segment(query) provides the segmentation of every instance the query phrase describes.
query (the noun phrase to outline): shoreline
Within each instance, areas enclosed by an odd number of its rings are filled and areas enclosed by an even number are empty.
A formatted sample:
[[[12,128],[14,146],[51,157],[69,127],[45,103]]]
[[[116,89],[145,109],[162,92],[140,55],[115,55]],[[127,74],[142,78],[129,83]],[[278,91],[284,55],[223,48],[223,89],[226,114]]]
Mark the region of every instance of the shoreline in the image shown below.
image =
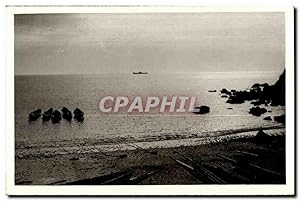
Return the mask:
[[[36,184],[61,184],[78,180],[126,170],[130,169],[134,169],[134,175],[138,175],[148,171],[158,170],[159,172],[144,180],[140,184],[194,184],[207,183],[200,180],[181,167],[175,162],[178,154],[197,159],[201,158],[204,162],[216,164],[215,162],[219,160],[218,154],[226,155],[229,153],[233,154],[236,150],[254,153],[259,153],[261,156],[255,164],[271,169],[277,168],[275,171],[285,175],[285,151],[283,143],[275,149],[270,147],[269,145],[253,143],[252,140],[258,131],[251,131],[249,134],[241,133],[235,138],[226,139],[227,136],[222,140],[215,139],[208,143],[199,142],[194,144],[189,143],[184,145],[182,144],[175,147],[152,147],[150,146],[146,149],[142,149],[141,146],[136,146],[131,149],[122,149],[106,152],[102,151],[94,152],[74,152],[70,154],[52,155],[36,156],[32,155],[24,158],[16,157],[16,176],[15,178],[16,184],[24,185],[29,184],[35,185]],[[275,137],[285,135],[284,129],[271,129],[264,132]],[[222,161],[223,166],[229,168],[233,168],[230,163]],[[282,180],[275,181],[264,179],[264,182],[271,183],[282,182]],[[251,180],[245,183],[257,183],[258,181]]]
[[[195,135],[191,137],[181,137],[176,135],[172,136],[153,137],[149,136],[148,138],[136,140],[130,139],[110,139],[109,141],[105,141],[96,139],[78,139],[78,141],[67,141],[65,140],[57,142],[53,142],[50,146],[46,144],[44,146],[39,142],[35,145],[30,145],[16,146],[16,158],[44,157],[48,157],[58,155],[62,155],[80,153],[90,153],[109,152],[131,150],[140,149],[163,148],[171,148],[183,146],[194,146],[218,142],[228,141],[233,139],[244,138],[254,136],[259,129],[262,128],[266,131],[271,130],[277,130],[280,132],[285,132],[285,126],[268,126],[266,127],[253,128],[235,129],[222,131],[208,132],[201,133],[201,135]]]

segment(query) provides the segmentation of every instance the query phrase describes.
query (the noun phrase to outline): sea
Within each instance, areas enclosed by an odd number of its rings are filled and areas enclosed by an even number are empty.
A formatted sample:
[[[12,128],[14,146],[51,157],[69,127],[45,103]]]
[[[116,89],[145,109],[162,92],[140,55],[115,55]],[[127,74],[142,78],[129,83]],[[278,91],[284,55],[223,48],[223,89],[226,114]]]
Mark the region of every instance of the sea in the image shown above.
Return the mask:
[[[234,134],[238,132],[251,131],[261,128],[270,128],[280,126],[278,122],[262,120],[264,117],[285,114],[285,108],[281,106],[274,107],[266,106],[268,112],[259,117],[247,113],[252,105],[248,102],[241,104],[232,104],[226,103],[227,98],[221,98],[220,90],[223,88],[239,90],[250,88],[254,83],[265,83],[274,84],[282,72],[197,72],[195,73],[171,73],[138,75],[121,73],[82,75],[15,75],[15,134],[16,156],[25,158],[29,154],[43,155],[78,153],[102,151],[115,151],[119,149],[133,149],[132,143],[140,143],[139,147],[153,148],[157,145],[170,147],[175,146],[180,146],[179,140],[196,139],[202,139]],[[123,96],[132,97],[139,96],[143,97],[152,96],[196,96],[198,105],[206,105],[210,107],[210,113],[200,115],[189,112],[172,114],[168,113],[130,114],[126,113],[106,114],[99,110],[99,101],[106,96]],[[28,122],[28,114],[35,109],[46,110],[50,107],[60,110],[65,106],[72,110],[78,107],[85,113],[83,122],[72,121],[71,123],[63,119],[60,123],[42,122],[41,118],[32,122]],[[208,92],[215,89],[217,92]]]

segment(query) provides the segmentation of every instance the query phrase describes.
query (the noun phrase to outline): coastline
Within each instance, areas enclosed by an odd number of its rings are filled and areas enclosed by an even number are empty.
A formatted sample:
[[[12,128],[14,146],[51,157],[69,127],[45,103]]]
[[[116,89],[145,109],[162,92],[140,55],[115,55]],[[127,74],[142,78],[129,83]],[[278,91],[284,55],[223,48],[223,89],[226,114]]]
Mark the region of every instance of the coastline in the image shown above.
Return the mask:
[[[61,154],[40,156],[31,154],[26,157],[18,157],[16,154],[16,174],[15,181],[17,185],[27,185],[62,184],[82,179],[100,176],[130,169],[134,171],[133,175],[137,175],[154,170],[159,171],[148,178],[143,180],[138,184],[195,184],[208,183],[194,176],[183,168],[178,165],[175,161],[180,155],[209,163],[220,164],[229,169],[234,168],[230,162],[221,160],[218,154],[226,155],[233,154],[237,151],[243,151],[260,155],[255,161],[255,164],[278,172],[282,175],[285,175],[285,150],[284,143],[280,143],[278,147],[274,148],[267,144],[259,144],[252,142],[257,132],[258,131],[250,131],[248,132],[241,132],[230,136],[226,135],[212,138],[211,140],[201,141],[201,139],[188,139],[171,147],[165,146],[168,142],[168,140],[157,142],[165,145],[154,148],[150,146],[142,148],[141,145],[134,146],[130,149],[123,149],[119,146],[118,150],[107,151],[81,152],[75,151],[70,154]],[[272,136],[285,136],[285,128],[274,129],[264,130],[265,133]],[[264,183],[281,183],[283,180],[264,179]],[[256,183],[259,181],[251,180],[244,183]]]
[[[59,155],[64,155],[82,153],[92,153],[120,151],[140,149],[161,148],[171,148],[183,146],[195,146],[205,144],[227,141],[234,139],[251,137],[256,135],[257,131],[261,128],[266,131],[271,130],[277,130],[280,132],[285,132],[285,127],[281,125],[275,125],[271,126],[265,126],[253,128],[234,129],[210,132],[203,132],[199,134],[194,134],[189,137],[185,135],[180,136],[176,135],[152,136],[148,136],[144,138],[139,138],[137,139],[124,137],[122,138],[98,139],[80,138],[72,140],[65,140],[45,142],[36,141],[36,143],[32,142],[28,144],[24,142],[20,142],[16,143],[16,157],[21,159],[31,157],[49,157]]]

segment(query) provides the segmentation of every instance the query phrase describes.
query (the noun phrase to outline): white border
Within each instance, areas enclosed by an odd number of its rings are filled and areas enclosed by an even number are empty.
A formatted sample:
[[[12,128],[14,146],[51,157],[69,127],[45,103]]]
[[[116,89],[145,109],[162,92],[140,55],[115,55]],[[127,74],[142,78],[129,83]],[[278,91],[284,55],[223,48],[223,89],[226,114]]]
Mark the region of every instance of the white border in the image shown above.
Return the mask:
[[[5,35],[6,49],[6,134],[7,139],[6,168],[6,193],[9,195],[111,195],[109,196],[118,195],[292,195],[295,193],[294,178],[294,169],[295,165],[294,156],[295,152],[294,141],[295,134],[294,115],[295,110],[294,105],[294,87],[295,83],[294,78],[294,11],[292,6],[262,6],[257,5],[253,6],[225,6],[212,7],[200,6],[195,7],[189,6],[167,6],[107,7],[6,7],[6,14],[5,25],[6,31]],[[286,44],[285,48],[286,74],[286,114],[287,118],[286,123],[286,181],[287,185],[153,185],[149,186],[145,185],[127,186],[29,186],[19,186],[14,185],[15,176],[14,139],[14,56],[14,29],[13,14],[36,13],[195,13],[197,12],[285,12],[286,16],[286,29],[285,36]]]

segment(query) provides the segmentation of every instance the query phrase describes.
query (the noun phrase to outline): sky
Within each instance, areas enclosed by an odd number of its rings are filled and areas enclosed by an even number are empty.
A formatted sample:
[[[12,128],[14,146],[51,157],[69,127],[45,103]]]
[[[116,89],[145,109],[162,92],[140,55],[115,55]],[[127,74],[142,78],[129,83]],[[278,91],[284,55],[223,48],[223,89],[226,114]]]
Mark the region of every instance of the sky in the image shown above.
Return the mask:
[[[15,15],[15,75],[21,75],[26,74],[30,75],[39,74],[89,74],[112,73],[131,73],[135,71],[146,71],[153,73],[204,72],[253,71],[282,71],[285,63],[285,36],[284,13],[209,13],[153,14],[39,14]]]

